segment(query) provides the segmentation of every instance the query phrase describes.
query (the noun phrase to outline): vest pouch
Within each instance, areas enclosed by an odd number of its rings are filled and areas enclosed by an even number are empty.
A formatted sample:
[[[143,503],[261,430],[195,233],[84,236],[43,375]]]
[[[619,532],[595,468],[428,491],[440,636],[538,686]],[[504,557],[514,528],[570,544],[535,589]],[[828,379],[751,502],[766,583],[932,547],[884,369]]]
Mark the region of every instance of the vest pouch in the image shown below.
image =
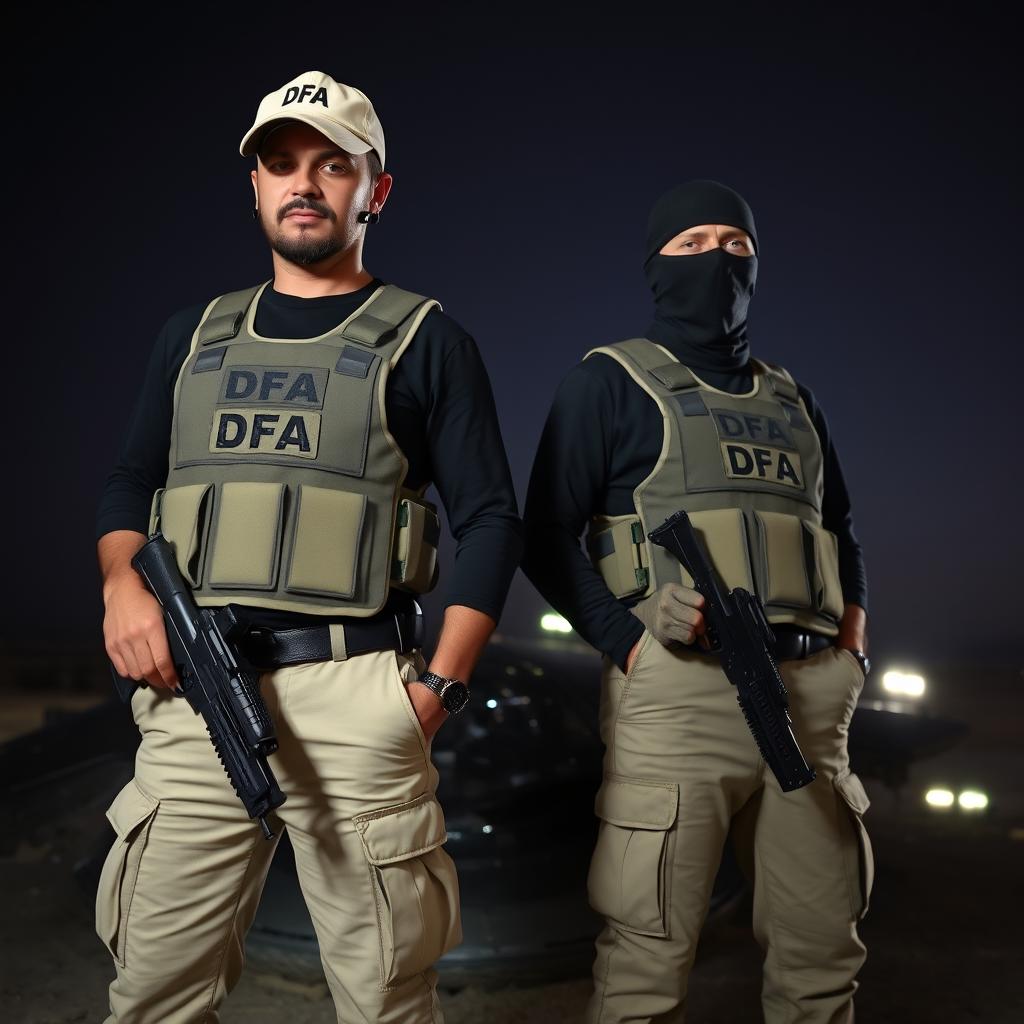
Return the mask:
[[[708,558],[726,589],[730,590],[740,587],[751,593],[756,593],[743,512],[739,508],[700,511],[689,513],[689,518],[696,532],[704,545]],[[693,587],[693,579],[685,569],[680,565],[681,581],[688,587]]]
[[[285,586],[288,591],[333,597],[352,598],[355,593],[357,571],[365,524],[367,499],[365,495],[301,484],[298,488],[295,522],[287,569]]]
[[[279,564],[285,493],[284,483],[245,482],[227,482],[219,486],[215,500],[214,523],[209,560],[209,586],[215,589],[270,590],[275,587]]]
[[[147,537],[151,538],[159,528],[159,516],[162,496],[167,488],[159,488],[154,492],[151,504],[150,513],[147,530]]]
[[[844,603],[838,567],[838,540],[834,533],[807,521],[803,521],[803,528],[810,535],[814,558],[814,564],[809,573],[809,578],[813,580],[815,595],[815,607],[824,614],[838,621],[842,616],[844,609]]]
[[[792,514],[756,511],[754,515],[757,523],[761,553],[761,566],[764,578],[763,600],[765,604],[804,609],[816,609],[817,605],[812,599],[809,580],[813,578],[813,537],[805,531],[805,521]]]
[[[206,483],[163,489],[156,492],[151,513],[151,533],[159,530],[174,548],[177,564],[184,580],[192,586],[197,587],[201,584],[208,529],[213,484]]]
[[[597,516],[592,520],[587,545],[591,560],[616,598],[620,598],[647,591],[649,580],[646,543],[641,522],[635,515],[613,517]]]
[[[397,511],[396,534],[392,565],[391,584],[399,589],[418,594],[430,591],[437,582],[437,549],[440,533],[440,523],[434,504],[415,498],[401,498]]]

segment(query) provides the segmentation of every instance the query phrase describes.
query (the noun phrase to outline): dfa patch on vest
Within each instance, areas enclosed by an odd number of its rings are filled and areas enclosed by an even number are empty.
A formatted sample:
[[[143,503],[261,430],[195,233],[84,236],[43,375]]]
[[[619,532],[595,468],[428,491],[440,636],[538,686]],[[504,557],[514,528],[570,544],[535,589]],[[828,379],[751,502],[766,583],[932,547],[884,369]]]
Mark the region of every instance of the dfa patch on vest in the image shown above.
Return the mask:
[[[759,480],[803,490],[804,480],[800,455],[787,423],[777,418],[765,415],[756,415],[721,409],[710,409],[719,438],[724,470],[729,479]]]
[[[327,368],[247,365],[226,368],[221,382],[210,435],[209,448],[211,453],[243,452],[250,454],[290,455],[298,458],[315,459],[317,455],[325,390],[329,374]]]

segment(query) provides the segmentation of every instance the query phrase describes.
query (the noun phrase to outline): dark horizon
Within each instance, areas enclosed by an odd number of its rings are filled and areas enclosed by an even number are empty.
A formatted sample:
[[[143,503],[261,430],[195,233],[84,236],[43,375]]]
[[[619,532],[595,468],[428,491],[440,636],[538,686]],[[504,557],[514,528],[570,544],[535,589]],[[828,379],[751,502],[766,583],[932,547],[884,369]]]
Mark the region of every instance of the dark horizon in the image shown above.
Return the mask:
[[[722,27],[702,17],[688,47],[385,47],[305,46],[296,56],[257,58],[258,30],[239,28],[234,53],[167,40],[166,55],[121,48],[102,59],[102,27],[46,40],[47,77],[23,65],[23,100],[13,122],[28,145],[30,176],[12,193],[19,257],[12,283],[24,317],[13,338],[16,460],[7,502],[24,495],[11,566],[0,652],[101,648],[101,612],[93,513],[157,332],[173,311],[270,277],[269,249],[251,218],[250,161],[237,153],[261,97],[305,69],[318,68],[367,92],[382,119],[395,187],[363,253],[369,271],[437,299],[476,339],[490,373],[521,509],[533,454],[557,382],[589,348],[643,332],[652,307],[640,267],[646,212],[665,188],[687,178],[714,178],[737,188],[753,208],[759,235],[759,276],[750,319],[751,354],[784,365],[814,392],[828,418],[848,481],[868,575],[871,656],[1020,664],[1023,647],[1013,570],[1024,565],[1019,477],[1012,454],[1020,358],[1015,320],[1014,248],[1022,223],[1015,144],[1016,93],[1006,24],[955,21],[952,7],[934,5],[902,23],[873,23],[837,13],[795,26],[760,14],[734,46],[710,46]],[[505,634],[532,634],[545,605],[519,573],[499,628]],[[424,603],[436,628],[443,602],[442,584]]]

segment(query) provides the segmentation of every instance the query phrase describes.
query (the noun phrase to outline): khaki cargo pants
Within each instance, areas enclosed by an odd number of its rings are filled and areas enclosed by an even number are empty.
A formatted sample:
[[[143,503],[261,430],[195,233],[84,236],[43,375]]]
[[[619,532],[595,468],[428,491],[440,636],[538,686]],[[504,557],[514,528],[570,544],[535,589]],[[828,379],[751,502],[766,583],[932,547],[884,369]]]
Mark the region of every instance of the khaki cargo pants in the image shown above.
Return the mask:
[[[602,681],[601,729],[606,748],[604,780],[596,799],[599,833],[587,883],[592,905],[607,921],[597,941],[593,993],[586,1016],[589,1024],[626,1022],[672,1024],[684,1021],[688,978],[724,843],[734,820],[747,836],[740,854],[754,861],[754,933],[764,952],[762,1006],[767,1024],[835,1024],[852,1021],[855,977],[866,956],[856,928],[867,909],[872,877],[871,847],[861,819],[869,803],[859,779],[848,770],[847,730],[864,678],[851,654],[830,646],[805,660],[782,662],[796,738],[818,777],[807,787],[784,794],[761,760],[730,686],[716,658],[664,647],[646,633],[628,676],[606,659]]]
[[[457,877],[452,860],[444,850],[444,819],[435,795],[437,772],[403,684],[425,668],[422,655],[382,651],[358,655],[346,661],[295,664],[261,675],[261,689],[276,726],[280,749],[269,761],[288,800],[270,819],[273,827],[286,826],[294,849],[300,885],[318,937],[321,959],[340,1022],[442,1022],[432,963],[461,940]],[[142,736],[134,777],[114,800],[107,814],[118,836],[102,870],[96,906],[97,931],[114,958],[117,974],[109,990],[111,1012],[106,1024],[178,1024],[219,1021],[218,1007],[241,976],[244,937],[252,921],[277,841],[265,840],[232,791],[203,726],[186,701],[160,689],[138,688],[131,703]]]

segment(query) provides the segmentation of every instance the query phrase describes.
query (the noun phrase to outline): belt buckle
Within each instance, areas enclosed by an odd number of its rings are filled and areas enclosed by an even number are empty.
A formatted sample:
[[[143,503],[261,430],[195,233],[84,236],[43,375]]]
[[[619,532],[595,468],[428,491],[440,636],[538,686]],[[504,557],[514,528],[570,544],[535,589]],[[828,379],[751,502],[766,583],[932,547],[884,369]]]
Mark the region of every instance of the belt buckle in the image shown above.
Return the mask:
[[[257,668],[264,666],[273,667],[273,653],[276,643],[274,631],[267,627],[251,625],[239,640],[239,648],[241,652],[253,666]]]

